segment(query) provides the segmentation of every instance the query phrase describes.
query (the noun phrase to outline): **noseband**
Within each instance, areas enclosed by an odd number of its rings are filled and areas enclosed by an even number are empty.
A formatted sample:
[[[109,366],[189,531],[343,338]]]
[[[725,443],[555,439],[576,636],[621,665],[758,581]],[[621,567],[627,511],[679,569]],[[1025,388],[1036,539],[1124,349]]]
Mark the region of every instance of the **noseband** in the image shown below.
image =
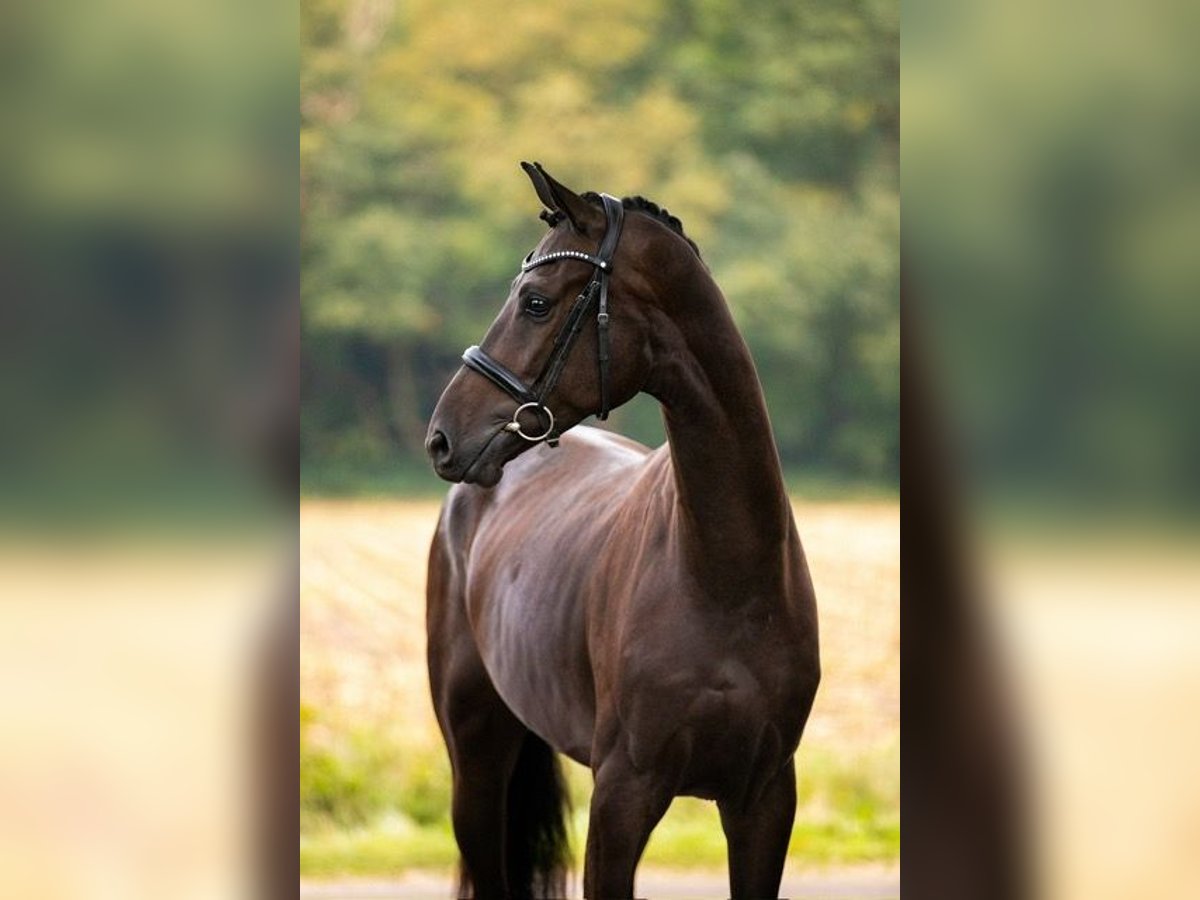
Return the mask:
[[[527,386],[521,378],[476,345],[467,348],[462,357],[465,365],[488,379],[520,404],[503,430],[514,433],[526,440],[535,443],[545,440],[549,446],[557,446],[559,435],[553,413],[544,402],[558,381],[570,352],[582,330],[585,317],[593,302],[598,299],[597,321],[600,390],[601,400],[597,419],[606,420],[609,410],[609,378],[608,289],[613,257],[620,237],[623,221],[623,207],[619,199],[602,193],[607,228],[596,255],[574,250],[555,251],[535,258],[531,253],[521,265],[522,274],[549,263],[571,260],[586,262],[596,268],[593,276],[577,298],[555,340],[549,357],[531,387]],[[548,422],[544,433],[531,435],[524,432],[519,421],[520,414],[527,409],[544,412]]]

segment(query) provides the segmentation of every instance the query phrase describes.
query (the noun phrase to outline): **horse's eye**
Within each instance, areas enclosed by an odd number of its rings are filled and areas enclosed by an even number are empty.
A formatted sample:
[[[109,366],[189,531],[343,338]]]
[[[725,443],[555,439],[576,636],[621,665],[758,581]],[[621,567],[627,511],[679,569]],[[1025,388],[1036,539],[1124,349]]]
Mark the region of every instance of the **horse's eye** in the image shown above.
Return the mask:
[[[530,315],[536,318],[542,318],[549,314],[550,308],[550,301],[544,297],[537,295],[530,295],[525,299],[524,304],[525,311]]]

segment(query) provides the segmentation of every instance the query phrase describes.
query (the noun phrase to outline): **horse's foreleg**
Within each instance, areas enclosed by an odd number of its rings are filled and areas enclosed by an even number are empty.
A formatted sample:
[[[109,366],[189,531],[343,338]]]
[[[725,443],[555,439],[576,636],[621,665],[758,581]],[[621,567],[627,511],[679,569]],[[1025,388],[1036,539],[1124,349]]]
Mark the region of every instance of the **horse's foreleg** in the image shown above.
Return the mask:
[[[462,889],[472,889],[475,898],[506,897],[508,892],[505,844],[507,789],[524,733],[523,727],[501,706],[497,706],[498,698],[480,697],[478,710],[473,714],[459,719],[448,736],[453,770],[452,823],[464,867]]]
[[[652,831],[671,803],[672,792],[666,783],[647,774],[636,772],[623,752],[617,751],[602,762],[597,770],[590,812],[584,881],[584,895],[591,900],[633,897],[635,869]]]
[[[789,761],[767,785],[757,802],[746,809],[733,808],[732,804],[718,803],[719,810],[728,845],[731,898],[772,898],[778,895],[796,808],[796,791],[794,762]]]
[[[502,702],[489,679],[468,632],[462,626],[456,631],[430,631],[430,672],[435,710],[448,748],[452,769],[452,825],[462,858],[462,879],[458,896],[508,897],[505,840],[508,787],[526,730]]]
[[[457,896],[506,898],[509,894],[505,841],[507,790],[526,730],[502,702],[487,673],[470,630],[461,589],[452,574],[462,568],[455,565],[440,528],[432,546],[427,590],[428,660],[433,706],[449,752],[453,776],[451,818],[462,860],[461,879]]]

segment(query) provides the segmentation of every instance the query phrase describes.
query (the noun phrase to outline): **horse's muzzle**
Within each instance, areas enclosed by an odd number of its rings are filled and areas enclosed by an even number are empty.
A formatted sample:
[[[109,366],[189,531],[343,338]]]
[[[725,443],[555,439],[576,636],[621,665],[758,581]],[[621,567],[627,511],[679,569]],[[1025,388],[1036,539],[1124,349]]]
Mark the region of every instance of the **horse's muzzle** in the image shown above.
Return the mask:
[[[495,459],[493,446],[499,438],[508,434],[502,430],[497,431],[475,452],[461,446],[456,447],[447,434],[440,429],[431,427],[425,443],[425,449],[431,460],[436,474],[443,479],[455,483],[474,483],[488,488],[500,481],[504,461]]]
[[[425,449],[439,475],[442,474],[442,469],[449,466],[452,460],[451,447],[449,439],[441,430],[432,430],[427,437],[425,444]]]

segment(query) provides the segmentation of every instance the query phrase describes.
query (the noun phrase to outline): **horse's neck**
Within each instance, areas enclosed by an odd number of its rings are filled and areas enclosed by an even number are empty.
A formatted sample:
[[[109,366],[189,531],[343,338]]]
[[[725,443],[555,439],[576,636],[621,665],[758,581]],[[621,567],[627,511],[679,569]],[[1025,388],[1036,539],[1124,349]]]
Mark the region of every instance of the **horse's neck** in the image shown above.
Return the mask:
[[[700,268],[682,285],[689,314],[675,318],[659,360],[667,360],[656,368],[651,391],[662,404],[673,464],[682,529],[699,556],[719,570],[738,578],[746,565],[759,566],[781,559],[790,530],[790,512],[763,395],[748,349],[735,326],[723,296],[707,272]]]

